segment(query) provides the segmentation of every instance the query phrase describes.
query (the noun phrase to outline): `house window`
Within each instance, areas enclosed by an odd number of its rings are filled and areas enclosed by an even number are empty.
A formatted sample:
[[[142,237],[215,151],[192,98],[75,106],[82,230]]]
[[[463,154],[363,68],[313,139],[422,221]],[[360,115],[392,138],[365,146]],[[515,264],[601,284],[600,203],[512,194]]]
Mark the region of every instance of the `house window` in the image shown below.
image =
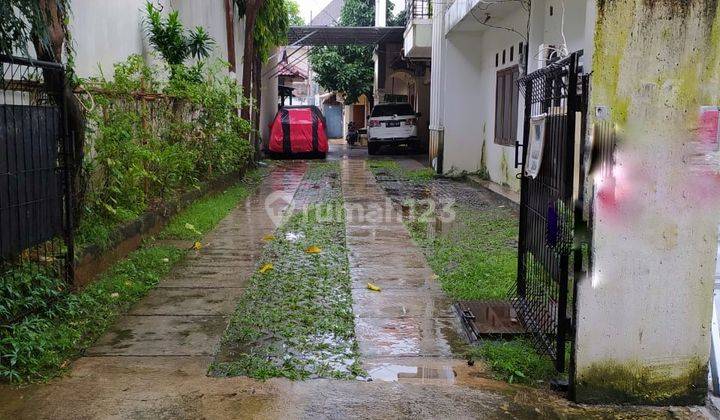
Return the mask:
[[[517,83],[519,76],[519,68],[517,65],[512,67],[497,71],[496,86],[495,130],[495,143],[508,146],[514,146],[517,138],[518,116],[518,101],[519,95]]]

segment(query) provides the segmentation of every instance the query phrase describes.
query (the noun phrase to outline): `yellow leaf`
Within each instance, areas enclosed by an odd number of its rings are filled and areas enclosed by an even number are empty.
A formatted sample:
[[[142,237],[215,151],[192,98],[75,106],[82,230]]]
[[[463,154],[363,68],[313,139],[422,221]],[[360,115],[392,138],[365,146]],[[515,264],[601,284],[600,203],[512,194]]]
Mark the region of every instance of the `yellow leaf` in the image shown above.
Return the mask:
[[[195,226],[190,224],[191,223],[185,223],[185,229],[186,229],[193,233],[197,235],[202,235],[202,231],[201,233]]]
[[[381,290],[381,288],[376,285],[372,283],[367,283],[367,288],[370,290],[380,292]]]
[[[321,250],[319,247],[312,245],[314,246],[311,246],[306,249],[306,253],[311,254],[317,254],[321,252]]]
[[[264,263],[259,270],[259,272],[264,274],[265,273],[268,271],[272,270],[274,267],[272,263]]]
[[[263,237],[264,242],[265,241],[271,241],[275,239],[275,236],[271,234],[268,234]]]
[[[192,248],[196,250],[198,250],[202,249],[202,246],[201,242],[197,241],[195,241]]]

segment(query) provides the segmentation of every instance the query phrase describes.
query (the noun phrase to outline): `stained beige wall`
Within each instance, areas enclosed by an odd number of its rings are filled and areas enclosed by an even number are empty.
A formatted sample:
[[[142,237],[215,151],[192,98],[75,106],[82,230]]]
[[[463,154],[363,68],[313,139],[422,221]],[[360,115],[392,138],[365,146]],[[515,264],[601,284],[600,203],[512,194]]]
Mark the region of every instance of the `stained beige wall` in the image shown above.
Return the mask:
[[[620,400],[625,402],[674,403],[700,402],[705,396],[712,294],[716,252],[720,182],[716,152],[698,146],[698,118],[701,105],[720,105],[720,11],[715,0],[676,1],[606,0],[597,14],[592,84],[592,105],[610,108],[608,123],[615,126],[619,137],[612,176],[593,174],[595,222],[593,236],[593,272],[578,283],[577,358],[577,398],[582,401]]]

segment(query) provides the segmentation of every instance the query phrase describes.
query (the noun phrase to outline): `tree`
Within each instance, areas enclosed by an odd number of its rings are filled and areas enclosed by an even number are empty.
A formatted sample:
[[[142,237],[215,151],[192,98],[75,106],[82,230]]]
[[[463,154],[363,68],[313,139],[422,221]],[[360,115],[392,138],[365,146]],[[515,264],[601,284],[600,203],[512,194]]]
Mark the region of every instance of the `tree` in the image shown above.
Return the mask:
[[[315,74],[315,81],[326,90],[338,92],[344,95],[346,104],[355,103],[362,94],[372,99],[374,73],[373,46],[323,46],[313,48],[309,55],[311,65]],[[374,0],[347,0],[342,9],[340,19],[340,26],[374,26],[375,16]],[[388,0],[387,5],[388,23],[397,24],[397,18],[393,18],[393,3]],[[403,16],[402,12],[398,17]]]
[[[292,0],[285,0],[285,4],[287,9],[287,13],[289,20],[290,26],[304,26],[305,24],[304,20],[301,16],[299,7],[296,1]]]
[[[149,0],[146,4],[146,15],[145,24],[149,43],[155,48],[170,66],[172,76],[176,75],[176,67],[182,64],[191,57],[198,59],[207,58],[216,43],[203,27],[198,26],[192,30],[186,30],[180,19],[178,11],[172,11],[166,17]]]
[[[235,0],[239,18],[245,17],[246,27],[245,31],[242,84],[243,94],[248,100],[244,101],[241,113],[242,118],[255,121],[254,127],[258,128],[259,115],[257,111],[260,103],[261,81],[260,74],[263,62],[267,61],[272,48],[285,42],[290,22],[290,14],[292,7],[287,5],[287,0]],[[256,113],[253,119],[250,114],[251,97],[254,99]],[[256,154],[259,154],[259,142],[255,140]]]

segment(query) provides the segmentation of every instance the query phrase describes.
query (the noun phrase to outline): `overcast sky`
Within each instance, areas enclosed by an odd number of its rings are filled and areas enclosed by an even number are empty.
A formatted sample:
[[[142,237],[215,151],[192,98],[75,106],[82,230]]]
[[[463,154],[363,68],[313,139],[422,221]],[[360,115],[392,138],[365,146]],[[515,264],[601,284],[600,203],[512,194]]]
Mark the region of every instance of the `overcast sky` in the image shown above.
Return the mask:
[[[310,20],[310,16],[316,16],[331,0],[295,0],[298,4],[300,8],[301,16],[307,24]],[[399,11],[404,9],[404,0],[392,0],[395,6],[394,9],[396,14]]]

